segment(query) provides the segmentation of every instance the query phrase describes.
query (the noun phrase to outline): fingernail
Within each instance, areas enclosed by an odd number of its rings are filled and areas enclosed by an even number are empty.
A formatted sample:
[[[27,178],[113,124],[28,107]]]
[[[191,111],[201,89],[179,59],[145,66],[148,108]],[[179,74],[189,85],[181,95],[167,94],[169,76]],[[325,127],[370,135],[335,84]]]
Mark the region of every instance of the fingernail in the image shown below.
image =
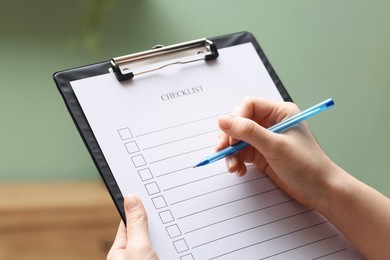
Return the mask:
[[[128,210],[130,210],[138,206],[139,202],[139,199],[137,198],[138,197],[132,194],[130,194],[125,197],[125,208]]]
[[[241,177],[242,175],[242,173],[238,171],[235,172],[236,176]]]
[[[231,159],[230,157],[226,157],[225,159],[226,163],[228,169],[230,169],[232,164]]]
[[[226,130],[230,130],[233,118],[233,116],[231,115],[224,115],[220,116],[220,127]]]
[[[232,170],[234,166],[234,158],[232,157],[226,157],[226,161],[227,167],[230,173],[231,171],[232,173],[231,169]]]
[[[216,152],[217,151],[220,149],[220,140],[221,138],[219,133],[217,136],[217,140],[214,148]]]

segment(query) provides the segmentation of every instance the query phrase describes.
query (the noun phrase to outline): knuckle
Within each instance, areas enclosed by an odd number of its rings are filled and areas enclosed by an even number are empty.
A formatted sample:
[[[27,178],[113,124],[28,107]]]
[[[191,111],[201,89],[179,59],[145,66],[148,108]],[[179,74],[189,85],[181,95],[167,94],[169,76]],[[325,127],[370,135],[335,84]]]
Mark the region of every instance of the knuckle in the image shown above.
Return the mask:
[[[147,222],[147,215],[139,212],[136,212],[131,214],[127,216],[126,215],[126,220],[128,225],[132,225],[140,223]]]
[[[284,149],[289,145],[287,140],[284,138],[277,138],[272,141],[274,142],[273,145],[274,147],[279,150]]]
[[[292,113],[297,113],[301,110],[299,108],[295,103],[291,102],[286,102],[285,104],[287,109]]]
[[[252,121],[246,120],[240,125],[240,132],[245,135],[252,135],[254,134],[256,129],[256,126]]]

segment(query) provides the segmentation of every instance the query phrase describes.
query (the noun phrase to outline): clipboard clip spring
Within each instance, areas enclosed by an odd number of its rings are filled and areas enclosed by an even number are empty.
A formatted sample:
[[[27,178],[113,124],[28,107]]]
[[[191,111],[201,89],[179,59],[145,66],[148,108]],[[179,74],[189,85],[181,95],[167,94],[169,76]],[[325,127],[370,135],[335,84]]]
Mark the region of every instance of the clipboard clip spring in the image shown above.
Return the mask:
[[[179,64],[186,64],[192,62],[203,60],[207,61],[216,59],[219,55],[216,45],[210,40],[204,38],[197,40],[182,43],[168,46],[157,45],[153,49],[133,54],[118,57],[111,60],[112,70],[115,74],[119,82],[122,81],[133,78],[134,76],[162,69],[168,66]],[[136,70],[141,67],[144,69],[138,71]]]

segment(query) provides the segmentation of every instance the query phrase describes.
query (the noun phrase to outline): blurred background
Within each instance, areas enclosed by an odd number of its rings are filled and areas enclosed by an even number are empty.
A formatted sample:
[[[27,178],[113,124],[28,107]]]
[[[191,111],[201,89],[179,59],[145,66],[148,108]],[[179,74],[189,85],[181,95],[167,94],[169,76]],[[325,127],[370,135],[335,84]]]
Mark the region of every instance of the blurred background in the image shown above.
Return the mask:
[[[107,60],[114,57],[148,49],[157,44],[167,45],[199,38],[216,36],[248,30],[255,36],[293,99],[302,109],[332,96],[336,103],[335,108],[319,117],[310,120],[309,124],[322,147],[335,162],[361,180],[390,197],[390,177],[387,162],[390,153],[389,116],[388,100],[390,96],[390,15],[390,1],[382,0],[331,0],[323,1],[301,0],[292,1],[216,0],[212,1],[137,0],[80,0],[58,1],[41,0],[33,1],[14,0],[1,2],[0,13],[0,232],[0,259],[104,259],[116,232],[119,217],[68,112],[52,78],[53,72]]]

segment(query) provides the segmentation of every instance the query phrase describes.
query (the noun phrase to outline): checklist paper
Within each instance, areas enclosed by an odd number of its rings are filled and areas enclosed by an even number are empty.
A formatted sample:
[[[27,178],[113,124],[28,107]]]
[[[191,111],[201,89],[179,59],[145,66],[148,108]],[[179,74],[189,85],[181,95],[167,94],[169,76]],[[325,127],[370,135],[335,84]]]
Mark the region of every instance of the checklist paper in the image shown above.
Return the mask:
[[[362,258],[341,234],[320,214],[299,204],[274,185],[272,181],[254,166],[248,164],[248,172],[243,178],[228,173],[223,160],[204,167],[192,168],[203,158],[213,153],[218,131],[217,120],[219,115],[230,113],[247,95],[282,101],[281,96],[251,43],[220,49],[218,60],[206,62],[202,61],[166,67],[160,70],[140,75],[129,81],[119,82],[113,73],[88,78],[71,82],[72,87],[123,196],[130,193],[137,194],[142,200],[148,212],[150,237],[154,248],[161,259],[178,259],[182,260],[205,259],[358,259]]]

